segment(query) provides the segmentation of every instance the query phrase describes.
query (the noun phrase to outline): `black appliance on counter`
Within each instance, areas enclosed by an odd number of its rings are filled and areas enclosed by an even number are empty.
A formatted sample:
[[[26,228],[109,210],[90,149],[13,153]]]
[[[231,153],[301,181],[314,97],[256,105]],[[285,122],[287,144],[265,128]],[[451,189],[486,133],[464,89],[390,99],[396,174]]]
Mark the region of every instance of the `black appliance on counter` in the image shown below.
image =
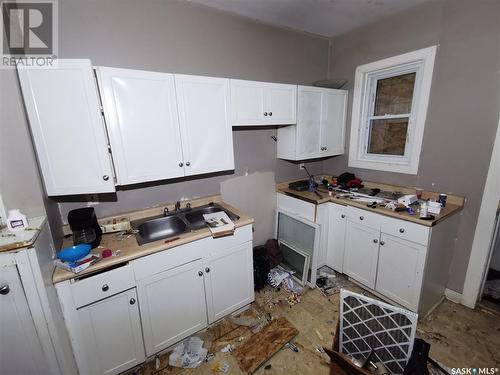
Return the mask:
[[[92,207],[87,207],[71,210],[68,214],[68,222],[73,233],[73,241],[74,245],[85,243],[86,244],[90,244],[93,248],[97,247],[100,243],[102,235],[102,231],[98,223],[94,208]]]

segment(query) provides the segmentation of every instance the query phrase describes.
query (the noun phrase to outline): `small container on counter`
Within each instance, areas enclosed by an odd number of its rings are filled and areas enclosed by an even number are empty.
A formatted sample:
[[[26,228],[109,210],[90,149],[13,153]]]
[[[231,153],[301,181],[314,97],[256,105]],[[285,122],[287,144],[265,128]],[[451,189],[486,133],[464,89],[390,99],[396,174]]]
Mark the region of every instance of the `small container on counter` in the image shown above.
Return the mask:
[[[419,214],[420,218],[427,218],[428,216],[428,205],[427,201],[423,201],[420,205],[420,212]]]
[[[438,202],[441,203],[441,206],[444,207],[446,206],[447,196],[447,194],[442,193],[440,194],[439,195]]]
[[[9,230],[14,232],[16,231],[20,231],[26,229],[28,226],[28,222],[26,216],[22,214],[19,210],[20,209],[11,209],[13,210],[9,210],[8,218],[7,219],[7,225]]]

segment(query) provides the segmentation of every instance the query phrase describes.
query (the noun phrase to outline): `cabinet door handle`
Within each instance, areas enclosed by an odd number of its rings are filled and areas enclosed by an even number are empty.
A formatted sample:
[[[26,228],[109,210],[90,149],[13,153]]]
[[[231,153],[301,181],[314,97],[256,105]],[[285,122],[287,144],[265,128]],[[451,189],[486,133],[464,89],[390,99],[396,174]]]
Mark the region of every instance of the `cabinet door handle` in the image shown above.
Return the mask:
[[[179,167],[183,167],[183,163],[181,161],[179,164]]]
[[[360,220],[364,220],[364,217],[362,216],[359,217]]]
[[[103,178],[104,181],[108,181],[109,180],[109,176],[108,175],[104,175]]]
[[[324,148],[325,152],[327,149],[326,145]]]
[[[198,271],[198,274],[200,277],[203,276],[203,272],[202,271]]]
[[[272,112],[269,112],[269,116],[272,116]]]
[[[384,241],[380,241],[380,245],[383,246],[385,245],[385,242]]]
[[[190,161],[186,162],[186,166],[190,166],[190,162],[188,162]]]
[[[264,116],[268,116],[268,113],[266,112],[264,112]]]
[[[341,214],[341,218],[345,218],[347,216],[345,214]]]
[[[405,229],[404,228],[400,228],[399,231],[400,233],[404,233],[405,231]]]
[[[375,244],[379,242],[378,241],[377,239],[373,239],[373,241]]]
[[[0,286],[0,294],[2,295],[6,295],[10,292],[10,288],[8,284],[3,284],[5,285]]]
[[[106,292],[107,290],[108,292],[109,288],[108,284],[104,284],[102,287],[102,291]]]
[[[134,305],[136,301],[134,298],[131,298],[129,302],[131,304],[129,305]]]
[[[206,273],[209,273],[210,272],[210,268],[208,267],[206,267],[205,270]]]

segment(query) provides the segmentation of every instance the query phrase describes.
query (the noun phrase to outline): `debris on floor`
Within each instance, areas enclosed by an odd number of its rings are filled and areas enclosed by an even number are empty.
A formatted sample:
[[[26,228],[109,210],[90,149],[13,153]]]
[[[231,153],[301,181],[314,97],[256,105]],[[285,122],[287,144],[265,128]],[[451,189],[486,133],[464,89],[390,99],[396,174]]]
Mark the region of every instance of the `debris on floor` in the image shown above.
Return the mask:
[[[487,280],[484,285],[483,295],[492,297],[494,299],[500,299],[500,279],[495,279],[491,280]]]
[[[183,368],[195,368],[199,366],[203,362],[204,362],[207,356],[208,350],[203,347],[203,340],[196,336],[191,336],[177,345],[173,350],[169,358],[169,365],[171,366]]]
[[[341,289],[353,284],[349,280],[341,276],[337,276],[334,270],[326,266],[319,268],[318,271],[318,276],[316,280],[316,285],[324,296],[328,297],[335,294],[339,293]]]
[[[212,372],[221,373],[228,373],[230,366],[227,362],[216,362],[211,366],[211,370]]]
[[[278,266],[270,270],[268,277],[268,281],[271,286],[276,289],[279,290],[283,289],[288,295],[284,299],[287,304],[291,307],[300,302],[301,300],[301,296],[304,292],[304,290],[292,276],[294,272],[287,270],[280,266]],[[270,298],[266,298],[266,305],[270,308],[281,304],[282,300],[273,298],[271,293],[267,292]]]

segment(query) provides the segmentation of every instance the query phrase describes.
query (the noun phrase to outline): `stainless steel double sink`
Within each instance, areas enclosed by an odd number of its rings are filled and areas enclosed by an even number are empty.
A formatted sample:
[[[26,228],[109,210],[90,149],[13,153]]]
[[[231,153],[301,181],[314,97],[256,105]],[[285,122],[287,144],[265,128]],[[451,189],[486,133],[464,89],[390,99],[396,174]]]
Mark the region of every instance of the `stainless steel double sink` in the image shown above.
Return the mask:
[[[133,230],[137,230],[136,237],[138,244],[141,245],[158,240],[171,238],[181,234],[206,227],[203,214],[206,214],[220,211],[224,211],[232,221],[237,221],[240,217],[215,202],[207,205],[184,209],[174,212],[167,213],[165,216],[157,216],[134,221],[130,222]]]

